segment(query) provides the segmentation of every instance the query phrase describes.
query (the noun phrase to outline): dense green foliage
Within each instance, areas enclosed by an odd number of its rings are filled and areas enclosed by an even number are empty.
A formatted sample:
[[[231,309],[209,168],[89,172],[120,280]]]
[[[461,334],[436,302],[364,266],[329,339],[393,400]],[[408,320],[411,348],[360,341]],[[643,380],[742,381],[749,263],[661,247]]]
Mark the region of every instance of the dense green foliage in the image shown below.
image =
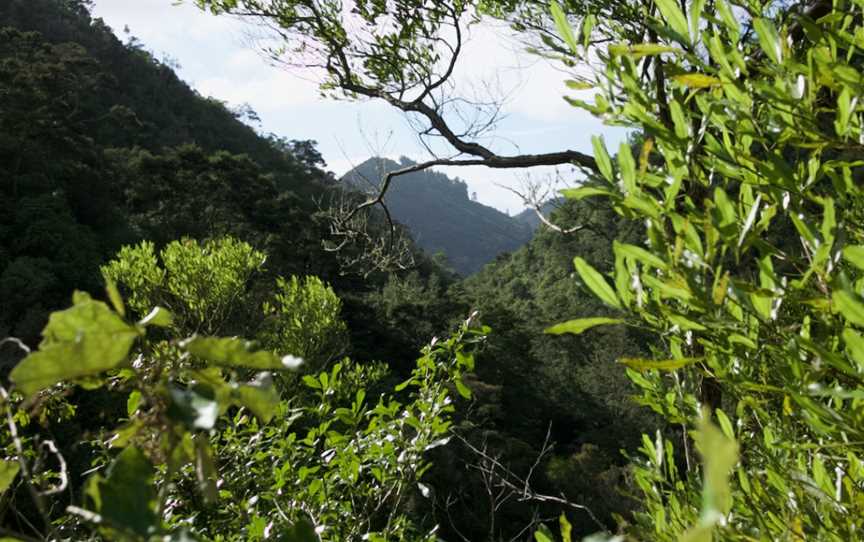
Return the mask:
[[[862,373],[864,369],[864,241],[861,187],[863,2],[818,3],[804,11],[785,4],[714,0],[545,4],[531,0],[427,3],[411,0],[393,13],[386,2],[360,2],[354,14],[373,28],[365,38],[344,34],[336,0],[286,0],[277,7],[298,10],[278,23],[335,51],[365,85],[416,92],[433,76],[435,34],[469,8],[510,21],[516,31],[540,31],[544,54],[577,69],[570,89],[595,89],[594,101],[568,100],[635,135],[613,152],[597,137],[586,183],[565,191],[554,221],[576,232],[565,236],[541,228],[530,243],[459,282],[426,259],[400,273],[367,272],[364,279],[340,275],[340,259],[320,246],[328,228],[309,196],[335,193],[312,144],[256,136],[220,104],[199,98],[136,44],[122,45],[75,0],[12,1],[0,7],[0,171],[3,208],[0,217],[0,336],[19,335],[0,344],[15,359],[1,387],[0,535],[29,539],[190,540],[570,540],[599,530],[602,540],[857,540],[862,509]],[[422,187],[441,185],[442,199],[466,200],[464,186],[428,175]],[[216,11],[264,6],[265,0],[200,1]],[[340,80],[335,69],[323,89],[350,96],[357,79]],[[51,312],[74,287],[100,292],[106,282],[104,301],[76,290],[71,307]],[[327,27],[310,26],[296,13],[322,6]],[[393,15],[397,24],[376,29],[375,22]]]
[[[638,163],[626,144],[612,163],[601,140],[594,140],[601,172],[592,184],[564,193],[569,199],[600,198],[623,216],[646,222],[645,239],[639,244],[615,243],[612,282],[578,256],[575,266],[586,287],[607,305],[624,311],[623,323],[653,331],[660,340],[650,358],[622,359],[632,380],[642,389],[641,403],[690,431],[714,417],[722,429],[691,433],[677,446],[660,436],[647,438],[633,471],[643,495],[644,510],[637,515],[638,530],[657,540],[712,540],[712,533],[729,540],[851,540],[860,538],[862,464],[861,429],[861,290],[862,196],[859,183],[862,126],[856,96],[861,92],[861,44],[860,2],[837,2],[821,17],[758,5],[718,0],[710,12],[703,1],[688,3],[689,20],[675,2],[658,1],[654,25],[660,38],[656,44],[628,43],[609,46],[603,57],[605,71],[595,73],[598,96],[593,105],[581,104],[616,123],[640,129],[646,135]],[[662,54],[671,80],[667,88],[638,84],[639,58]],[[692,443],[705,460],[704,470],[696,468]],[[587,322],[578,320],[566,324],[576,334]],[[573,40],[571,55],[589,54]],[[733,14],[733,6],[746,16],[744,26]]]
[[[81,539],[96,531],[109,539],[147,539],[169,533],[174,540],[187,536],[226,540],[261,540],[273,529],[295,541],[424,537],[406,515],[406,506],[416,497],[418,482],[428,467],[422,453],[446,443],[452,404],[447,383],[462,389],[461,374],[474,368],[472,351],[488,331],[467,320],[454,337],[425,348],[410,377],[397,387],[403,402],[385,394],[366,399],[366,389],[383,376],[381,365],[361,366],[346,359],[327,370],[312,373],[277,392],[272,371],[294,370],[304,361],[294,355],[281,356],[244,339],[213,336],[224,331],[200,311],[220,316],[243,312],[250,275],[261,266],[263,255],[242,242],[227,238],[200,245],[192,241],[169,244],[160,254],[164,267],[158,266],[150,244],[125,249],[104,270],[106,277],[115,278],[131,293],[130,315],[112,281],[107,284],[112,307],[78,291],[71,308],[53,313],[38,348],[17,365],[9,377],[21,397],[4,396],[9,446],[18,451],[22,485],[37,488],[24,454],[39,457],[38,442],[17,437],[17,424],[27,425],[22,401],[50,387],[55,392],[78,383],[93,391],[105,387],[127,398],[122,423],[99,427],[101,452],[93,459],[98,472],[86,478],[83,495],[74,495],[65,508],[51,496],[67,489],[69,473],[64,463],[50,476],[60,479],[55,490],[33,489],[41,524],[33,534]],[[297,336],[294,322],[285,320],[267,325],[267,334],[291,338],[291,346],[316,354],[320,341],[315,325],[332,325],[317,305],[295,303],[293,316],[308,324],[308,336]],[[334,295],[316,279],[281,281],[272,303],[282,303],[286,294],[311,299]],[[58,396],[59,403],[45,410],[53,417],[66,401]],[[4,490],[15,481],[15,471],[4,482]],[[172,310],[151,303],[165,300]]]
[[[441,173],[427,170],[401,176],[388,191],[384,200],[393,219],[407,227],[418,246],[430,254],[443,253],[449,265],[464,277],[474,273],[503,253],[513,251],[530,239],[532,230],[521,222],[495,209],[472,200],[469,196],[466,184],[458,179],[452,179]],[[380,158],[371,158],[345,174],[342,181],[361,191],[375,193],[380,187],[380,180],[385,173],[416,164],[405,157],[400,163]]]

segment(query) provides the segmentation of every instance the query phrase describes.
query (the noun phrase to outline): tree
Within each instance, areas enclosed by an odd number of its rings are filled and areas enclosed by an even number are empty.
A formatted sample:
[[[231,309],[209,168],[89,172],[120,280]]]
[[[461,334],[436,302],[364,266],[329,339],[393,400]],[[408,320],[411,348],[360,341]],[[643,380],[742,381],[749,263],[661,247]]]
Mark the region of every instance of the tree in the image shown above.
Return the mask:
[[[862,145],[861,107],[851,98],[862,90],[860,21],[846,14],[856,3],[815,4],[805,7],[719,1],[689,3],[687,15],[675,2],[657,1],[658,12],[648,23],[656,29],[656,42],[612,44],[600,55],[605,67],[592,80],[602,99],[580,105],[645,134],[638,161],[628,145],[622,145],[613,163],[601,140],[595,142],[602,178],[564,193],[570,199],[600,198],[622,215],[646,223],[642,244],[615,243],[611,279],[577,256],[574,266],[588,290],[610,307],[621,310],[620,317],[576,319],[551,328],[550,333],[580,333],[598,325],[630,325],[652,330],[658,339],[653,357],[621,359],[631,379],[642,389],[641,402],[684,430],[678,443],[647,435],[634,471],[646,509],[637,516],[636,532],[648,530],[658,540],[711,540],[713,532],[725,539],[799,539],[842,540],[858,536],[854,517],[861,515],[861,442],[847,437],[864,423],[858,403],[862,388],[861,316],[864,231],[859,227],[864,204],[860,184]],[[640,83],[646,56],[659,58],[668,79],[662,86]],[[574,42],[570,55],[583,59],[587,50]],[[695,451],[703,457],[703,469],[697,468]]]
[[[597,166],[593,158],[577,151],[564,150],[540,154],[501,155],[480,143],[478,138],[496,124],[501,104],[484,105],[453,95],[451,78],[462,49],[465,26],[477,21],[477,11],[494,7],[494,3],[454,0],[435,2],[416,0],[389,2],[359,1],[346,10],[340,0],[292,0],[287,2],[267,0],[196,0],[196,4],[215,13],[229,13],[254,19],[271,30],[281,42],[265,51],[273,61],[289,66],[316,69],[322,76],[321,91],[338,98],[383,100],[406,114],[418,126],[418,133],[434,157],[429,160],[384,173],[378,194],[337,218],[336,229],[349,229],[356,211],[375,205],[384,207],[384,197],[393,178],[441,165],[481,165],[493,168],[521,168],[545,165],[576,164],[589,170],[596,170]],[[433,152],[429,139],[444,141],[447,150],[440,156]]]
[[[727,539],[856,539],[861,507],[861,432],[862,348],[861,329],[864,323],[861,174],[862,106],[855,97],[862,93],[859,1],[796,3],[714,0],[552,4],[547,16],[544,4],[527,1],[470,3],[360,2],[350,16],[326,2],[199,1],[215,11],[230,10],[269,20],[286,39],[288,55],[302,42],[317,55],[329,89],[351,96],[383,99],[426,122],[422,134],[442,137],[458,156],[421,163],[422,168],[448,160],[500,167],[559,159],[586,167],[590,182],[564,193],[570,199],[600,198],[625,218],[645,223],[642,243],[615,242],[610,279],[578,255],[574,266],[585,287],[618,313],[574,320],[550,328],[549,332],[579,334],[598,325],[624,324],[651,330],[657,338],[653,357],[621,359],[630,377],[643,391],[640,401],[683,430],[678,442],[647,436],[635,472],[645,506],[633,531],[663,540],[710,540],[714,532]],[[507,161],[450,127],[443,116],[447,101],[438,99],[459,51],[459,24],[473,15],[472,6],[512,21],[517,29],[540,31],[543,50],[571,66],[596,64],[598,68],[572,82],[571,87],[596,89],[592,103],[572,98],[570,102],[614,124],[642,131],[645,140],[636,154],[625,144],[613,156],[600,138],[594,138],[594,156],[548,154]],[[350,17],[360,17],[364,33],[350,33]],[[455,36],[449,47],[434,48],[444,36]],[[704,468],[697,468],[696,450],[703,456]],[[442,63],[433,51],[450,53]]]
[[[28,355],[10,372],[11,389],[0,386],[0,411],[7,421],[0,430],[0,491],[5,491],[3,511],[14,518],[2,523],[3,534],[20,517],[16,539],[95,538],[114,540],[194,539],[265,540],[273,530],[289,541],[433,539],[434,531],[411,509],[431,491],[423,477],[429,466],[426,452],[448,443],[453,410],[452,387],[469,396],[462,380],[489,330],[469,317],[450,337],[424,347],[409,377],[383,394],[386,370],[381,363],[363,364],[346,359],[324,370],[309,369],[297,386],[283,391],[274,386],[274,375],[298,368],[303,360],[268,348],[302,345],[301,331],[314,338],[323,330],[339,333],[332,311],[313,306],[318,299],[338,308],[338,299],[317,280],[282,282],[270,303],[280,309],[304,296],[310,302],[292,307],[304,327],[276,337],[262,349],[254,341],[211,334],[262,327],[265,314],[257,310],[257,322],[226,323],[226,315],[242,314],[251,275],[260,269],[264,254],[230,238],[200,244],[190,240],[168,244],[157,259],[150,243],[126,248],[104,269],[107,303],[77,291],[70,308],[52,313],[37,350],[16,342]],[[87,427],[99,435],[90,443],[86,474],[68,462],[49,431],[41,430],[31,420],[64,420],[74,416],[76,405],[67,399],[80,387],[82,395],[118,394],[126,407]],[[129,308],[113,282],[115,278],[122,283]]]

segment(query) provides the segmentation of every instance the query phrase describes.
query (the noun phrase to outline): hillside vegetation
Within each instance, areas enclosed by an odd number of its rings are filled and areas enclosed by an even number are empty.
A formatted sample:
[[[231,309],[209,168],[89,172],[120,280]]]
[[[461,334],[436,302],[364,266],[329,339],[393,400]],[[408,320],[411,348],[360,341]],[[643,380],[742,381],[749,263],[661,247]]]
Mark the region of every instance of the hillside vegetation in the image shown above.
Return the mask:
[[[441,252],[446,256],[447,263],[463,277],[474,273],[503,253],[513,251],[531,239],[532,230],[517,220],[493,208],[475,201],[469,197],[467,185],[462,180],[452,179],[441,173],[430,171],[421,171],[400,177],[385,196],[385,202],[394,220],[405,225],[418,246],[431,255]],[[381,158],[371,158],[344,175],[342,181],[360,191],[373,193],[379,189],[383,174],[416,163],[404,158],[399,163]]]
[[[522,0],[358,2],[349,11],[337,0],[196,0],[216,15],[244,15],[277,29],[280,55],[323,54],[324,93],[347,99],[384,99],[459,151],[426,167],[458,161],[498,168],[575,163],[586,172],[583,184],[563,191],[549,217],[566,235],[472,202],[464,183],[430,171],[395,177],[383,200],[401,224],[391,229],[381,209],[360,208],[369,195],[353,191],[398,163],[370,160],[344,184],[331,177],[313,142],[258,134],[224,103],[198,95],[134,39],[124,44],[78,0],[6,0],[0,6],[0,413],[0,536],[8,540],[380,542],[405,541],[665,542],[859,540],[864,509],[864,198],[864,123],[861,1],[807,4],[719,0],[615,2]],[[616,150],[594,136],[591,156],[573,150],[502,156],[447,124],[438,93],[454,70],[438,54],[480,17],[503,21],[570,72],[568,103],[632,133]]]

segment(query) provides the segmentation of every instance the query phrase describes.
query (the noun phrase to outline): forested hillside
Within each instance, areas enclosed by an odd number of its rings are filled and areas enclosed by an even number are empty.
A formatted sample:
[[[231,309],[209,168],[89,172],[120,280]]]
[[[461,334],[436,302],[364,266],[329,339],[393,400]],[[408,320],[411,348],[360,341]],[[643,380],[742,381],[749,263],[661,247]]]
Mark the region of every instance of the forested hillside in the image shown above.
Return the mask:
[[[431,255],[441,252],[446,256],[448,264],[459,273],[466,276],[476,272],[500,254],[514,250],[530,240],[531,230],[520,222],[493,208],[472,200],[464,182],[433,171],[424,171],[401,176],[385,195],[385,202],[394,220],[405,225],[418,245]],[[399,163],[381,158],[371,158],[344,175],[342,181],[360,191],[375,193],[380,187],[381,178],[387,173],[416,163],[404,158]]]
[[[92,21],[80,3],[36,0],[4,2],[0,7],[3,38],[0,42],[0,82],[3,92],[0,119],[0,169],[3,211],[0,220],[0,293],[4,300],[0,314],[0,329],[31,341],[37,336],[49,310],[62,306],[73,288],[98,289],[98,266],[124,244],[147,238],[163,242],[187,235],[195,237],[231,232],[257,239],[261,243],[277,243],[271,256],[299,271],[328,265],[316,257],[317,234],[307,216],[314,211],[310,196],[324,192],[327,175],[317,169],[319,156],[293,152],[305,147],[275,139],[263,139],[234,117],[222,103],[200,97],[145,50],[124,45],[98,21]]]
[[[198,95],[135,39],[123,44],[90,10],[88,0],[7,0],[0,4],[0,419],[0,540],[5,541],[81,540],[142,541],[431,542],[860,541],[864,502],[864,122],[864,22],[861,0],[801,3],[730,0],[551,1],[525,0],[354,2],[349,10],[341,0],[195,0],[216,16],[237,16],[274,32],[263,51],[287,69],[319,68],[322,96],[383,102],[408,115],[418,134],[452,150],[391,175],[385,192],[375,192],[384,172],[400,165],[370,159],[341,184],[328,173],[314,142],[257,134],[222,102]],[[457,95],[463,38],[473,25],[501,24],[571,77],[562,88],[570,105],[632,134],[616,150],[594,135],[591,155],[567,148],[504,155],[487,145],[503,105]],[[441,165],[517,169],[570,164],[582,169],[585,179],[549,205],[552,228],[534,228],[527,214],[513,219],[470,200],[465,184],[430,170]],[[405,238],[407,226],[426,252],[444,251],[461,278]]]

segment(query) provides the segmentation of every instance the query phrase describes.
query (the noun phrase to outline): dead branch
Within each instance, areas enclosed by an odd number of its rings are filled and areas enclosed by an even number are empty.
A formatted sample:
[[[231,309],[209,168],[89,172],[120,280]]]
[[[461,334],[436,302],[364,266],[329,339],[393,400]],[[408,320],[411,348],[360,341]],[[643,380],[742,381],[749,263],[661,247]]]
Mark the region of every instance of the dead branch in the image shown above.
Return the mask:
[[[493,481],[491,488],[507,489],[506,498],[514,498],[521,502],[532,502],[558,505],[586,513],[595,524],[605,533],[611,534],[608,529],[591,510],[588,506],[571,502],[563,494],[559,496],[549,495],[536,492],[532,486],[532,478],[537,470],[551,452],[554,446],[551,442],[551,423],[547,429],[545,439],[526,476],[519,476],[501,462],[499,457],[490,454],[485,444],[480,447],[474,445],[461,435],[457,433],[453,434],[465,447],[479,458],[478,462],[469,466],[479,472],[483,478]],[[498,494],[497,499],[505,498]]]

